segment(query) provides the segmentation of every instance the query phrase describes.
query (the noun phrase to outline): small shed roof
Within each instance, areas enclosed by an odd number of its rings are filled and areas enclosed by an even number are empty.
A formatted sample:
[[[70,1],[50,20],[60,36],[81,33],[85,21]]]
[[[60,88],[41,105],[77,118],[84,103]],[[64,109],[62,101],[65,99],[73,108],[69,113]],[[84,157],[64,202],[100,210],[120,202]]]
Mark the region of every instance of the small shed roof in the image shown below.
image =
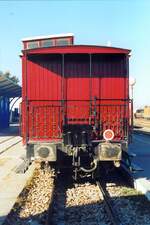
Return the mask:
[[[15,97],[21,97],[21,94],[22,90],[21,86],[20,86],[11,80],[2,75],[0,75],[0,96]]]
[[[72,33],[67,33],[65,34],[59,34],[53,35],[39,36],[30,37],[24,38],[22,40],[24,43],[26,41],[39,40],[53,38],[60,38],[73,36],[72,37],[75,35]]]

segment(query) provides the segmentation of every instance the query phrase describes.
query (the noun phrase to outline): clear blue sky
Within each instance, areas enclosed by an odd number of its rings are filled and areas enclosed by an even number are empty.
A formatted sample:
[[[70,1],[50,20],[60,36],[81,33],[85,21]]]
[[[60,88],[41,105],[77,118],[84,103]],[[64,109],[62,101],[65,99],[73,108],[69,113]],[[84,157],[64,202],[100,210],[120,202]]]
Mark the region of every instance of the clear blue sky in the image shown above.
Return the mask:
[[[150,105],[150,25],[150,0],[121,0],[115,1],[111,0],[107,1],[84,1],[65,1],[0,1],[0,70],[4,71],[9,70],[14,75],[18,76],[21,82],[21,61],[19,57],[22,48],[21,39],[25,37],[32,36],[64,33],[73,32],[75,35],[75,44],[93,44],[106,45],[107,41],[111,41],[112,46],[127,48],[132,49],[132,55],[130,61],[130,75],[136,78],[137,82],[134,89],[135,105],[137,107],[146,105]]]

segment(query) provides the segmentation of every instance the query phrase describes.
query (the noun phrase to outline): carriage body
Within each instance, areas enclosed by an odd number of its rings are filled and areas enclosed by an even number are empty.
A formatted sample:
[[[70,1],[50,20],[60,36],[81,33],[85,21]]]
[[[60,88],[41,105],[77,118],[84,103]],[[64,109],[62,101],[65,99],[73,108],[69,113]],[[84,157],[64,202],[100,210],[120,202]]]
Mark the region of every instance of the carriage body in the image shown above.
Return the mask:
[[[60,46],[57,45],[45,47],[27,48],[23,49],[22,64],[22,76],[23,80],[22,89],[22,131],[23,141],[27,148],[27,158],[39,158],[45,160],[57,162],[62,158],[70,157],[75,165],[79,168],[83,168],[82,161],[85,166],[87,160],[88,166],[84,171],[91,171],[97,162],[104,161],[110,161],[119,162],[122,158],[122,152],[127,150],[132,127],[129,94],[129,56],[130,50],[118,48],[101,46],[81,45],[74,45],[71,37],[66,37],[70,40],[69,44]],[[27,41],[24,41],[25,47]],[[79,157],[81,165],[79,165]]]

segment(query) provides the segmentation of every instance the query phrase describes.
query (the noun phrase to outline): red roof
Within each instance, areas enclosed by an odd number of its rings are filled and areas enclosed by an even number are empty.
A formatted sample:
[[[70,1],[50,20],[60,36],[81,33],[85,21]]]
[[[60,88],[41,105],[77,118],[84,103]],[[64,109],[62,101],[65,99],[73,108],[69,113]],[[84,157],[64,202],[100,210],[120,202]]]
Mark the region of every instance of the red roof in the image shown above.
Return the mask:
[[[122,54],[128,54],[132,51],[128,49],[127,49],[112,47],[103,46],[87,45],[73,45],[71,46],[58,46],[42,48],[31,49],[23,50],[23,53],[30,54],[67,54],[81,53],[81,54],[85,53],[89,54],[104,53],[113,54],[111,53]]]

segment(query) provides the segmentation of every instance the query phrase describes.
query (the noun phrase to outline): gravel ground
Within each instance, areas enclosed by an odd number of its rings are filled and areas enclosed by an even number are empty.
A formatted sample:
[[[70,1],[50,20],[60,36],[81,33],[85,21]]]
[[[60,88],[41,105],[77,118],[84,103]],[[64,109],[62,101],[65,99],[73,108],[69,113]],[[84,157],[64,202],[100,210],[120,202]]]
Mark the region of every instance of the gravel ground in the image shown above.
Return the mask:
[[[47,215],[47,210],[49,206],[50,201],[53,188],[53,181],[54,181],[53,177],[53,173],[45,169],[46,170],[41,170],[39,165],[38,165],[36,170],[35,171],[32,179],[24,189],[23,191],[18,198],[18,199],[10,213],[7,218],[4,224],[5,225],[36,225],[45,224],[45,220]]]
[[[99,190],[99,189],[96,185],[88,183],[85,184],[77,185],[74,187],[67,190],[66,209],[66,215],[65,213],[66,219],[66,225],[72,225],[70,224],[77,225],[101,225],[110,224],[108,220],[107,215],[104,208],[104,203],[102,195]]]
[[[105,210],[105,207],[102,195],[97,185],[93,184],[87,182],[83,184],[75,184],[71,183],[71,181],[69,185],[68,178],[60,176],[63,182],[58,181],[58,185],[56,185],[53,207],[53,225],[112,225]],[[40,225],[45,224],[46,219],[50,201],[54,185],[54,173],[47,170],[41,170],[39,166],[38,166],[31,181],[29,183],[18,198],[18,200],[14,206],[12,210],[5,221],[4,225]],[[117,213],[123,225],[150,225],[150,202],[140,193],[131,188],[127,187],[123,184],[118,184],[108,182],[107,185],[107,189],[112,199],[112,202]]]
[[[119,186],[112,183],[110,183],[107,185],[107,189],[112,199],[113,204],[115,209],[116,210],[121,221],[123,225],[150,225],[150,203],[146,198],[144,195],[139,192],[138,193],[135,189],[124,186]]]
[[[96,185],[89,183],[86,183],[82,184],[75,184],[70,187],[65,187],[57,186],[56,191],[54,203],[53,214],[53,224],[56,225],[89,225],[103,225],[110,224],[107,217],[104,207],[104,202],[101,194],[98,187]]]

